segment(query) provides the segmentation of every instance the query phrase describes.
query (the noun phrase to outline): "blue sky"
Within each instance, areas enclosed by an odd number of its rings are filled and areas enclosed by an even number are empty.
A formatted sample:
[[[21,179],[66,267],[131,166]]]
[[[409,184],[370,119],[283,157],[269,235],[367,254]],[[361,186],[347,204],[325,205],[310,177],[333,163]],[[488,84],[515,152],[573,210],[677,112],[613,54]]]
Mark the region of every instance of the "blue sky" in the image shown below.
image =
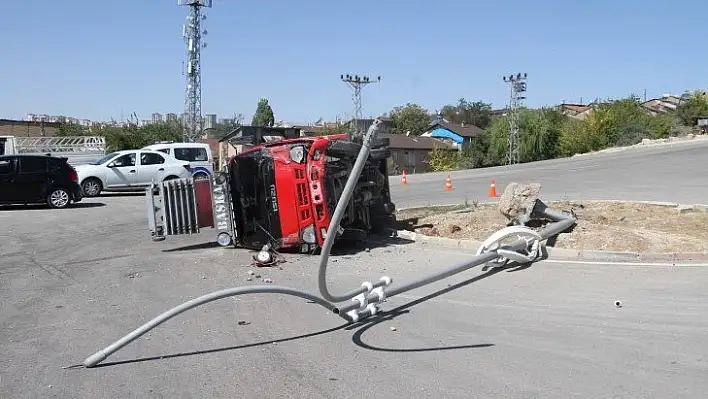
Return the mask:
[[[299,123],[351,115],[351,90],[339,80],[340,73],[382,75],[382,81],[363,90],[364,115],[378,115],[397,105],[414,101],[433,111],[462,97],[491,102],[496,109],[505,106],[509,90],[500,77],[507,73],[528,72],[528,106],[590,100],[596,97],[619,97],[635,93],[652,97],[705,86],[708,79],[705,25],[708,1],[598,0],[580,2],[548,0],[439,1],[401,0],[344,2],[328,0],[215,0],[205,23],[208,46],[202,53],[203,77],[203,112],[226,116],[240,112],[249,120],[260,97],[268,97],[278,120]],[[3,20],[0,30],[3,36],[1,72],[0,118],[22,118],[27,112],[67,115],[98,120],[125,117],[134,111],[143,119],[153,112],[182,112],[185,82],[181,72],[186,49],[180,33],[188,11],[174,0],[78,1],[23,0],[3,2]]]

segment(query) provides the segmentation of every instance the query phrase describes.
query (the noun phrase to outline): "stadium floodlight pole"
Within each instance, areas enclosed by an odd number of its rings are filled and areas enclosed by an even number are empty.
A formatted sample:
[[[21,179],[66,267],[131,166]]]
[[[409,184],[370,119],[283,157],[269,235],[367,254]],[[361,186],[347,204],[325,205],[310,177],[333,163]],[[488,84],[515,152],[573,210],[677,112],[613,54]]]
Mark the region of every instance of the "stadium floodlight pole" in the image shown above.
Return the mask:
[[[523,93],[527,90],[526,85],[527,73],[519,73],[515,75],[504,76],[502,80],[510,85],[510,98],[508,112],[509,127],[507,163],[511,165],[519,162],[519,138],[520,134],[519,127],[519,110],[524,99],[526,98]]]
[[[206,29],[202,31],[202,22],[207,19],[201,8],[212,8],[212,0],[178,0],[178,6],[188,6],[190,11],[186,23],[183,27],[183,37],[187,45],[186,62],[186,68],[183,67],[183,73],[186,77],[184,123],[184,142],[195,142],[203,135],[202,128],[203,123],[201,106],[202,101],[201,80],[201,49],[208,45],[202,39],[207,33]]]
[[[362,103],[361,94],[363,87],[373,83],[381,82],[381,76],[378,76],[376,80],[374,80],[367,76],[344,74],[340,75],[340,79],[353,89],[354,116],[353,121],[355,121],[355,126],[349,130],[351,131],[350,135],[353,140],[360,140],[363,136],[363,130],[361,129],[360,122],[363,118],[362,113]]]

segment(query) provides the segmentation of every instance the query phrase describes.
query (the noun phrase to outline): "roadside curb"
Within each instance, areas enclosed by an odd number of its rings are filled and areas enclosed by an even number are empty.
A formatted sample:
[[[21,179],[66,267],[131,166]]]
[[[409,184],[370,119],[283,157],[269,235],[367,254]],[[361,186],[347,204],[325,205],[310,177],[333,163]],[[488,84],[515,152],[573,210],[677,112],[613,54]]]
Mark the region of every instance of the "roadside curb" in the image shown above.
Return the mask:
[[[572,154],[570,158],[576,157],[580,157],[594,154],[611,153],[634,149],[637,148],[649,148],[674,145],[679,144],[688,144],[698,142],[703,142],[708,141],[708,135],[703,134],[699,135],[691,134],[692,135],[677,137],[672,137],[652,140],[650,139],[645,139],[641,142],[634,145],[618,147],[612,147],[600,150],[583,153]]]
[[[659,263],[686,263],[708,261],[708,252],[690,252],[646,253],[611,251],[589,250],[580,250],[547,246],[548,257],[559,260],[625,262],[629,263],[636,262]],[[430,236],[406,230],[396,230],[396,236],[412,241],[443,248],[468,250],[475,251],[482,245],[482,241],[467,239],[456,239],[444,237]],[[691,210],[696,210],[702,212],[708,212],[708,205],[702,204],[688,205],[668,202],[646,201],[598,200],[585,200],[576,202],[595,202],[630,203],[674,207],[680,212]],[[430,207],[412,207],[403,209],[399,211],[424,208]],[[438,205],[442,207],[447,205]]]

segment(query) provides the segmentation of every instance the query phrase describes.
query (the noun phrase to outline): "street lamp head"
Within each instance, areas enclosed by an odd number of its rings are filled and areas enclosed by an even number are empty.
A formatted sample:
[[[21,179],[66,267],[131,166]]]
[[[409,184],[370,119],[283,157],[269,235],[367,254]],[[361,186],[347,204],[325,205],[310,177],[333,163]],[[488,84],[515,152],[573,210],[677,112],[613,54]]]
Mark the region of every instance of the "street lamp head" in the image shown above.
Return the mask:
[[[377,78],[380,83],[381,80],[381,76],[377,76],[379,77]]]

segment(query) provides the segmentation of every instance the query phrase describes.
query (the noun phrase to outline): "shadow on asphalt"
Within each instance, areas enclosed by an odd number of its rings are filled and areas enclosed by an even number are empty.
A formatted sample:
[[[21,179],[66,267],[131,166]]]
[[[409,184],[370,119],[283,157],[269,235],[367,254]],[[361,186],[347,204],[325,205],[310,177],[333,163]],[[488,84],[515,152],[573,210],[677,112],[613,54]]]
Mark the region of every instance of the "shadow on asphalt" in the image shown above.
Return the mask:
[[[100,193],[97,197],[109,198],[112,197],[136,197],[145,196],[145,191],[134,192],[130,191],[125,191],[127,192],[106,192]]]
[[[208,354],[268,345],[310,338],[336,332],[342,330],[353,331],[352,341],[355,345],[364,349],[383,352],[403,353],[435,352],[440,351],[474,349],[480,349],[496,346],[491,343],[421,348],[388,348],[374,346],[365,342],[363,338],[366,332],[378,325],[410,313],[410,308],[450,292],[464,287],[492,276],[503,271],[513,272],[529,268],[529,264],[493,269],[485,273],[459,283],[452,285],[423,297],[407,303],[388,311],[382,311],[377,315],[358,323],[345,323],[338,326],[305,334],[289,337],[235,346],[171,354],[127,360],[103,363],[95,366],[95,368],[107,367],[175,358]]]
[[[360,242],[336,242],[332,249],[330,255],[334,257],[340,256],[355,255],[376,248],[383,248],[395,245],[404,245],[414,243],[414,241],[398,237],[394,237],[381,235],[373,235],[368,240]],[[161,250],[165,253],[219,248],[220,247],[215,241],[196,244]],[[295,249],[291,251],[279,250],[284,255],[303,255]],[[246,248],[238,248],[233,247],[229,248],[224,248],[221,250],[243,250],[255,253],[259,251]],[[310,255],[319,256],[319,251],[315,251]]]
[[[68,208],[60,209],[54,209],[45,204],[12,205],[0,205],[0,211],[18,211],[29,210],[33,211],[40,210],[65,211],[70,211],[73,209],[87,209],[92,208],[103,207],[107,205],[99,202],[80,202],[71,204]]]

